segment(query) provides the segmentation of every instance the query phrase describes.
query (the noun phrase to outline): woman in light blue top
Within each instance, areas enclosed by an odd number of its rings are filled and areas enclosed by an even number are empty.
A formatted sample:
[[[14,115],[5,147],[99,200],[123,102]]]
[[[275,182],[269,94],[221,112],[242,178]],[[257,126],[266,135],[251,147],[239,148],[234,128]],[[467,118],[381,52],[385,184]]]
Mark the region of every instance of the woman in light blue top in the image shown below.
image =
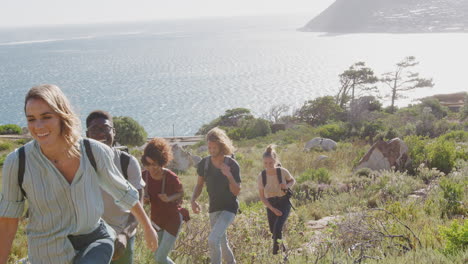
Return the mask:
[[[25,98],[25,112],[28,122],[28,128],[34,140],[25,145],[25,166],[23,182],[20,187],[18,175],[19,163],[18,150],[9,154],[4,163],[3,172],[3,189],[0,195],[0,250],[0,264],[6,263],[18,225],[18,220],[24,210],[25,197],[29,204],[29,221],[26,231],[28,239],[28,257],[31,264],[92,263],[109,263],[113,252],[113,232],[102,222],[103,204],[99,186],[109,192],[122,208],[130,209],[143,227],[147,246],[154,252],[157,248],[157,234],[151,226],[150,221],[138,200],[138,193],[120,174],[113,161],[113,153],[111,149],[100,142],[89,140],[91,152],[96,164],[95,169],[90,162],[90,155],[86,154],[84,140],[80,138],[79,118],[73,113],[67,98],[56,85],[42,85],[31,88]]]

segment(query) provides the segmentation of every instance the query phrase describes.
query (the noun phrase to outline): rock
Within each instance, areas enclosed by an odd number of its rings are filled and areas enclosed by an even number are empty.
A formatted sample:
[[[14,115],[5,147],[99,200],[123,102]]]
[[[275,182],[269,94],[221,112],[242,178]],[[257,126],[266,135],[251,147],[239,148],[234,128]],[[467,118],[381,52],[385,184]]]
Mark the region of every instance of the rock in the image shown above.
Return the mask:
[[[193,163],[191,154],[183,149],[179,144],[172,144],[173,159],[168,166],[168,168],[179,171],[184,171],[188,170]]]
[[[202,145],[204,146],[200,146],[197,150],[198,154],[199,153],[207,152],[208,150],[208,146],[206,145]]]
[[[336,149],[337,143],[334,141],[330,139],[317,137],[307,142],[304,148],[305,151],[310,151],[310,149],[315,148],[321,148],[322,150],[329,151]]]
[[[339,221],[342,217],[338,216],[330,216],[317,220],[312,220],[308,222],[307,223],[307,227],[313,230],[318,230],[326,228],[329,224],[330,223],[335,223]]]
[[[385,170],[390,170],[394,168],[398,170],[404,170],[407,165],[409,160],[408,151],[408,147],[400,138],[395,138],[391,140],[386,142],[382,140],[376,142],[359,162],[354,171],[363,168],[367,168],[378,171]]]
[[[202,160],[202,157],[194,155],[191,156],[192,160],[193,166],[197,167],[198,163]]]
[[[317,157],[316,161],[321,161],[329,158],[329,157],[325,155],[321,155]]]

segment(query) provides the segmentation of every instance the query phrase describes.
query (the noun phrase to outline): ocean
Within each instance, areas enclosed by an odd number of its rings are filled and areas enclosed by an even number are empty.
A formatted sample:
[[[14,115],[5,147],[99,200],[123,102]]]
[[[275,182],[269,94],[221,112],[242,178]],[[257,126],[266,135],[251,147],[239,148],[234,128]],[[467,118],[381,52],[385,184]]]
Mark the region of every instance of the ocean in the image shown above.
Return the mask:
[[[468,91],[465,78],[468,67],[468,35],[461,33],[429,34],[352,34],[332,35],[324,33],[301,32],[297,30],[312,18],[304,15],[288,16],[237,17],[143,22],[133,23],[0,29],[0,124],[14,123],[25,127],[26,123],[23,111],[24,95],[31,86],[46,83],[56,84],[64,90],[83,122],[89,112],[96,109],[106,110],[115,116],[130,116],[139,122],[151,136],[172,136],[174,128],[175,136],[194,135],[200,126],[223,114],[225,110],[238,107],[250,108],[256,116],[263,116],[273,105],[286,104],[291,106],[291,112],[298,108],[306,101],[320,96],[336,94],[339,84],[338,75],[355,62],[363,61],[378,74],[394,70],[395,64],[407,56],[415,56],[421,63],[413,70],[420,72],[421,76],[433,78],[436,85],[430,89],[421,89],[407,93],[408,98],[400,99],[398,106],[413,103],[419,98],[435,94]],[[381,96],[390,92],[381,86]],[[390,102],[385,99],[384,106]]]

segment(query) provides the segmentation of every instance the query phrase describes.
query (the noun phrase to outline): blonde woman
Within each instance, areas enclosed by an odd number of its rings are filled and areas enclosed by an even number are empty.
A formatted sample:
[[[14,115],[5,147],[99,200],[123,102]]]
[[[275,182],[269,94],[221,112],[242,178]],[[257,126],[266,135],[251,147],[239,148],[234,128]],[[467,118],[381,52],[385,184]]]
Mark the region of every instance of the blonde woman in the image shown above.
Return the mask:
[[[295,180],[287,170],[281,167],[278,156],[273,145],[269,145],[263,155],[263,160],[264,170],[258,175],[258,185],[259,195],[261,200],[267,208],[267,214],[270,231],[272,233],[273,243],[273,254],[278,254],[279,248],[279,242],[282,238],[282,229],[289,215],[291,204],[287,195],[286,194],[287,190],[295,184]],[[285,250],[284,244],[281,249]]]
[[[3,169],[3,189],[0,198],[0,232],[3,236],[0,240],[0,264],[6,263],[18,225],[18,220],[24,210],[25,199],[28,198],[29,210],[29,222],[27,227],[28,247],[28,257],[30,262],[36,264],[65,263],[109,263],[113,253],[114,232],[102,221],[103,205],[100,187],[110,193],[122,208],[129,209],[143,227],[147,246],[154,252],[157,248],[157,235],[151,226],[149,219],[138,200],[138,192],[120,174],[113,161],[113,152],[109,147],[99,142],[81,138],[79,120],[72,110],[67,98],[56,85],[42,85],[31,88],[26,96],[24,108],[29,130],[34,140],[9,154],[5,161]],[[20,172],[23,167],[24,173]]]
[[[226,233],[228,227],[233,222],[239,208],[238,198],[241,188],[240,168],[238,164],[234,159],[229,156],[233,153],[234,148],[231,141],[223,130],[218,128],[214,128],[207,133],[206,138],[210,155],[202,160],[197,166],[198,180],[193,193],[191,201],[192,209],[194,213],[198,213],[202,210],[196,200],[200,195],[204,185],[206,182],[209,199],[209,214],[211,227],[211,231],[208,238],[208,242],[211,260],[211,263],[220,264],[222,255],[226,263],[236,263],[233,253],[228,244]]]

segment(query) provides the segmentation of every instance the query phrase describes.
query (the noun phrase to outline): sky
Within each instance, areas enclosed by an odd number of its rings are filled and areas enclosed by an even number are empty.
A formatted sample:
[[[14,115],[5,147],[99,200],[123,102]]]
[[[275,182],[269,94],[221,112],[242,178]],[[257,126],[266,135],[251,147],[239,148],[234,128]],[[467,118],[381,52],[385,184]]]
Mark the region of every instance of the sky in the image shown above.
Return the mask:
[[[278,14],[308,14],[315,15],[335,1],[332,0],[215,0],[0,0],[0,27],[11,27],[45,25],[76,24],[85,24],[115,22],[140,21],[189,18],[214,17]]]

